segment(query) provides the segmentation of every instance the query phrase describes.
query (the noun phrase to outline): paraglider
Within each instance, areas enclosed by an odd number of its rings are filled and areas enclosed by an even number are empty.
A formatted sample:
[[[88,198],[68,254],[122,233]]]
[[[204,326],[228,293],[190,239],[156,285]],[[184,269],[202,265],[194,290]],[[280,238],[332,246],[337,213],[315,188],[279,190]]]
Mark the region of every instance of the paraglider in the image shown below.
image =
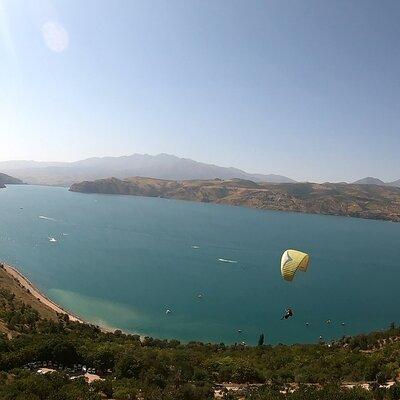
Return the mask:
[[[306,272],[310,262],[310,256],[306,253],[297,250],[289,249],[282,254],[281,261],[281,274],[283,278],[287,281],[292,281],[297,271],[300,270]]]
[[[310,258],[308,254],[297,250],[289,249],[282,254],[281,261],[281,274],[283,278],[287,281],[292,281],[298,269],[304,272],[308,269],[309,263]],[[287,319],[293,316],[293,312],[291,308],[287,308],[284,314],[281,319]]]

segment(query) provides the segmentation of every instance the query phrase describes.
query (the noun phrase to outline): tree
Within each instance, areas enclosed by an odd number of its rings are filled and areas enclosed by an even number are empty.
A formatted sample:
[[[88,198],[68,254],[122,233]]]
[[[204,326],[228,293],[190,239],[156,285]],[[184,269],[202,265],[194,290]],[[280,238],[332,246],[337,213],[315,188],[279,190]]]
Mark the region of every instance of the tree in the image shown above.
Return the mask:
[[[118,378],[133,378],[137,379],[143,367],[143,363],[140,357],[140,354],[136,354],[135,352],[129,352],[124,354],[120,357],[116,363],[115,368],[115,373]]]

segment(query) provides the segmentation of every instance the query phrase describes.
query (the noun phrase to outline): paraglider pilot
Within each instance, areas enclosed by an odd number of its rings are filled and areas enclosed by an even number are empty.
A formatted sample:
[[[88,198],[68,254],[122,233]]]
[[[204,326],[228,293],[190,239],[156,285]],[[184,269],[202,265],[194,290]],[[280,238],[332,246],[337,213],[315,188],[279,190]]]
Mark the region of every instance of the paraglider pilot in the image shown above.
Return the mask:
[[[285,313],[282,317],[281,319],[283,320],[284,318],[285,320],[293,316],[293,312],[291,308],[287,308],[285,311]]]

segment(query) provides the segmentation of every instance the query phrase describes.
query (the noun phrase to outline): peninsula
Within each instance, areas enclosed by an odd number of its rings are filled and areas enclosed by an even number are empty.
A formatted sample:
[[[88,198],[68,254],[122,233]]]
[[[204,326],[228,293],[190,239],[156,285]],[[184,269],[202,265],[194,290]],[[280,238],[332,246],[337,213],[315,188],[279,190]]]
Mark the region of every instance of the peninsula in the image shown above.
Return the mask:
[[[240,179],[187,180],[179,181],[137,177],[122,179],[110,178],[73,184],[69,190],[75,192],[112,194],[157,197],[242,206],[266,210],[286,211],[355,217],[400,222],[400,188],[386,186],[337,183],[263,183]]]
[[[0,173],[0,188],[4,188],[6,184],[22,184],[23,182],[19,179],[13,177],[3,173]]]

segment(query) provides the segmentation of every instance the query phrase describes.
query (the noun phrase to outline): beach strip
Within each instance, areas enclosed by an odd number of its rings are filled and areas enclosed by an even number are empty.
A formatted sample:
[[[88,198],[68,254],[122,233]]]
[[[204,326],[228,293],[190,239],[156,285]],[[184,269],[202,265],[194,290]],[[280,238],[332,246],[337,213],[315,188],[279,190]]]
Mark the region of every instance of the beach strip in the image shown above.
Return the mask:
[[[35,285],[30,282],[30,280],[14,267],[3,262],[0,262],[0,266],[10,275],[19,282],[19,284],[27,290],[42,303],[54,311],[59,314],[64,314],[68,315],[70,321],[82,323],[86,323],[85,321],[77,316],[70,312],[65,310],[50,299],[41,292]]]

